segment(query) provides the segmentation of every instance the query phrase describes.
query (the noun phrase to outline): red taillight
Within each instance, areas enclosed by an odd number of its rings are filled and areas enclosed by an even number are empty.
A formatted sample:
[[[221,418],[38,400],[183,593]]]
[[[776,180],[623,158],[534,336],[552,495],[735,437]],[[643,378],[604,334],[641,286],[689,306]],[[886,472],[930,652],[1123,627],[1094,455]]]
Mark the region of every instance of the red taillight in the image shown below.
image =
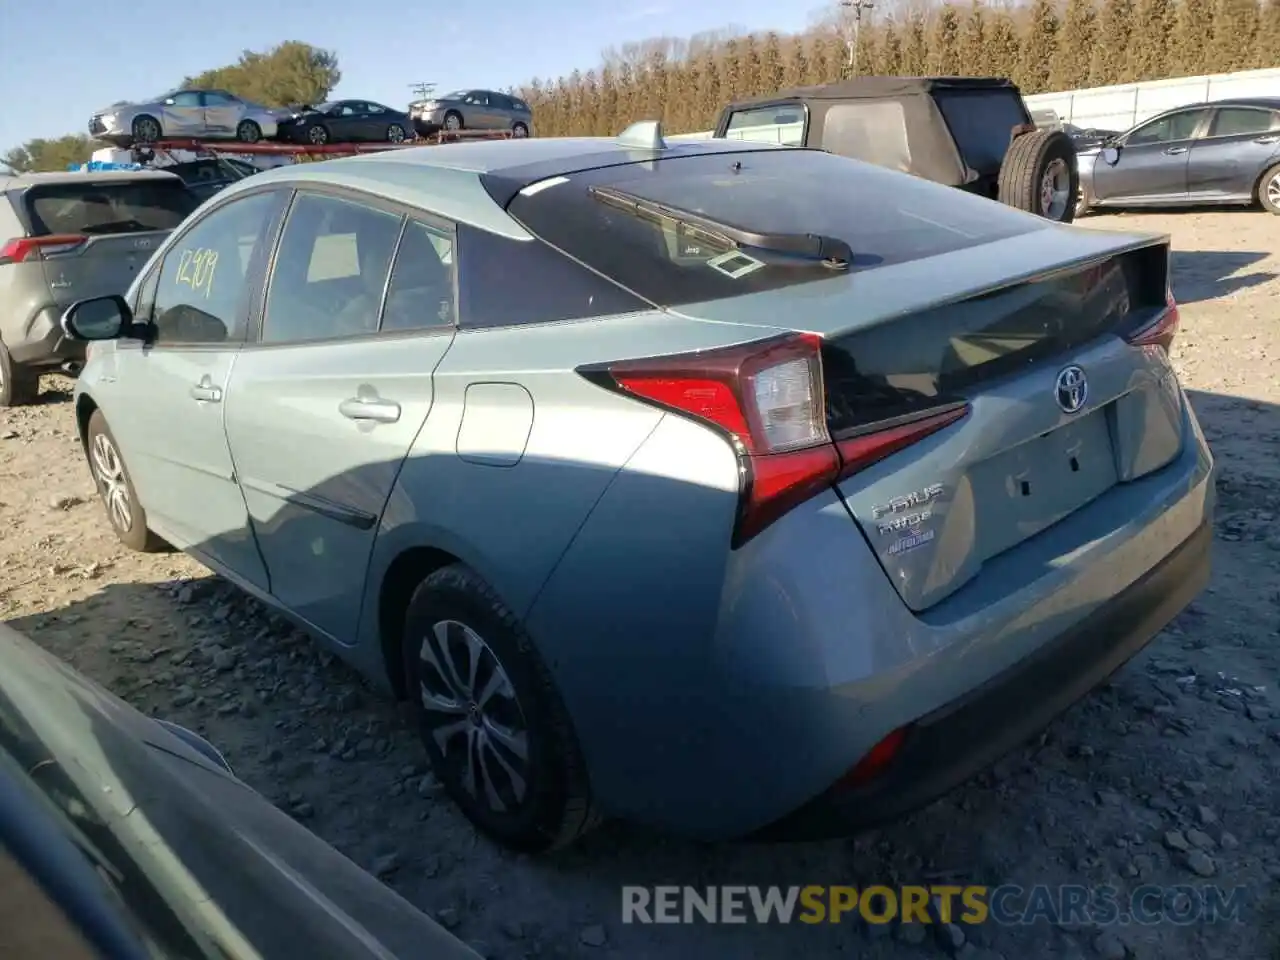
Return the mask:
[[[782,337],[708,352],[622,362],[599,368],[580,370],[589,379],[714,426],[727,436],[740,457],[742,482],[739,512],[732,545],[741,546],[791,509],[834,483],[961,418],[967,411],[967,405],[950,406],[947,410],[833,443],[828,431],[821,359],[821,338],[810,334],[789,334]]]
[[[837,788],[850,789],[860,787],[879,777],[890,765],[900,751],[906,737],[907,727],[894,730],[872,747],[852,769],[839,780]]]
[[[87,238],[80,235],[62,234],[28,238],[17,238],[7,241],[0,249],[0,265],[23,262],[35,259],[42,253],[56,253],[68,251],[84,243]]]
[[[1168,351],[1175,336],[1180,322],[1179,309],[1171,291],[1167,295],[1167,306],[1153,321],[1126,338],[1129,343],[1136,346],[1158,346]]]

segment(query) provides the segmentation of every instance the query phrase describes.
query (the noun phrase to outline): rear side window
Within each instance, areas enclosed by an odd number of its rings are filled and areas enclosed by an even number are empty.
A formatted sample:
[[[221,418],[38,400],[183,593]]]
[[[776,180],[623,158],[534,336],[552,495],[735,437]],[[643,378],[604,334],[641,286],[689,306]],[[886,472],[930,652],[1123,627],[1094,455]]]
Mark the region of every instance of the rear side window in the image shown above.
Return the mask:
[[[1257,134],[1263,134],[1280,127],[1280,113],[1254,108],[1219,108],[1216,113],[1209,132],[1210,137]]]
[[[894,100],[868,100],[833,105],[827,112],[823,122],[823,142],[825,149],[840,156],[851,157],[891,169],[907,172],[911,171],[911,157],[908,140],[905,110],[901,102]]]
[[[27,191],[25,201],[33,236],[61,234],[106,234],[173,230],[199,205],[180,179],[166,179],[140,180],[70,182],[37,186]]]
[[[958,147],[962,158],[970,167],[981,173],[993,173],[1001,166],[1011,140],[1013,128],[1028,122],[1024,104],[1019,95],[1011,90],[992,89],[971,91],[942,90],[935,93],[935,100]]]
[[[400,216],[352,201],[313,194],[300,194],[286,220],[269,285],[261,339],[265,343],[302,342],[370,334],[377,331],[380,305],[403,220]]]
[[[736,111],[730,114],[724,139],[729,139],[795,145],[803,145],[806,119],[805,109],[800,104],[783,104]]]
[[[689,156],[594,170],[528,187],[509,204],[509,213],[545,241],[655,304],[675,305],[737,296],[799,284],[821,282],[837,274],[816,259],[780,253],[779,237],[804,242],[810,234],[842,241],[853,251],[850,269],[857,271],[939,255],[1046,228],[1047,221],[957,190],[820,151],[800,149]],[[769,246],[754,246],[688,230],[675,211],[682,210],[738,230],[774,235]],[[645,216],[592,196],[593,185],[672,210],[670,218]]]
[[[412,219],[406,224],[398,246],[387,289],[380,328],[383,332],[433,328],[452,325],[455,317],[453,238],[452,234]]]

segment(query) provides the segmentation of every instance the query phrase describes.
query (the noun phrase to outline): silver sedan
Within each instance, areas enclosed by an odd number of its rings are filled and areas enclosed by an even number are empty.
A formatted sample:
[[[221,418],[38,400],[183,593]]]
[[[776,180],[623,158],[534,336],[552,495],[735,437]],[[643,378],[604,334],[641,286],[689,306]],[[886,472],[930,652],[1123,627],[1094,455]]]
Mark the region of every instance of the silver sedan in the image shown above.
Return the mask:
[[[95,138],[122,145],[153,142],[165,138],[199,137],[225,139],[251,143],[276,137],[278,122],[287,112],[247,101],[223,90],[184,89],[168,93],[148,102],[140,103],[122,102],[92,114],[88,132]]]

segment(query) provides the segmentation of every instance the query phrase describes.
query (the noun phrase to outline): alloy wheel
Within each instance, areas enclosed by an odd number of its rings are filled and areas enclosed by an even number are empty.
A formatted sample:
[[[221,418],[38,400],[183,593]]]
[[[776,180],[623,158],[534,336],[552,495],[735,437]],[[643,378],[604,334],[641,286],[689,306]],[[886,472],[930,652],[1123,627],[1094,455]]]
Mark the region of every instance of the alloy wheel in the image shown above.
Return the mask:
[[[1059,158],[1049,163],[1041,179],[1040,199],[1042,214],[1050,220],[1060,221],[1065,213],[1069,202],[1070,172],[1065,161]]]
[[[461,125],[459,118],[455,115],[451,114],[445,118],[445,130],[455,131],[460,129]]]
[[[1280,208],[1280,173],[1278,173],[1271,178],[1266,186],[1266,196],[1270,203],[1276,208]]]
[[[94,439],[91,452],[92,470],[111,522],[122,532],[128,532],[132,526],[132,512],[129,492],[122,461],[112,442],[105,434],[99,433]]]
[[[388,141],[394,143],[401,143],[405,141],[406,137],[404,129],[397,125],[392,125],[388,131]]]
[[[497,813],[511,813],[522,805],[529,789],[529,740],[527,723],[510,678],[494,653],[476,631],[455,620],[438,621],[420,644],[420,697],[429,733],[448,766],[456,772],[462,789]]]

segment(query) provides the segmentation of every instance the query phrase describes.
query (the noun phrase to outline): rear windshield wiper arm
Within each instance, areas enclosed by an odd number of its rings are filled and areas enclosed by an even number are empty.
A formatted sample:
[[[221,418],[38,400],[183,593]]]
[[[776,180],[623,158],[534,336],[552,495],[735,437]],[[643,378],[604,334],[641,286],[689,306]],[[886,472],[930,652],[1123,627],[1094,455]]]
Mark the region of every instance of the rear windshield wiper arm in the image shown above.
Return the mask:
[[[680,226],[696,236],[711,242],[735,248],[742,246],[819,260],[847,266],[853,259],[853,251],[847,242],[833,237],[811,234],[757,232],[719,221],[701,214],[653,201],[610,187],[590,186],[587,191],[595,200],[638,217],[664,225]]]

